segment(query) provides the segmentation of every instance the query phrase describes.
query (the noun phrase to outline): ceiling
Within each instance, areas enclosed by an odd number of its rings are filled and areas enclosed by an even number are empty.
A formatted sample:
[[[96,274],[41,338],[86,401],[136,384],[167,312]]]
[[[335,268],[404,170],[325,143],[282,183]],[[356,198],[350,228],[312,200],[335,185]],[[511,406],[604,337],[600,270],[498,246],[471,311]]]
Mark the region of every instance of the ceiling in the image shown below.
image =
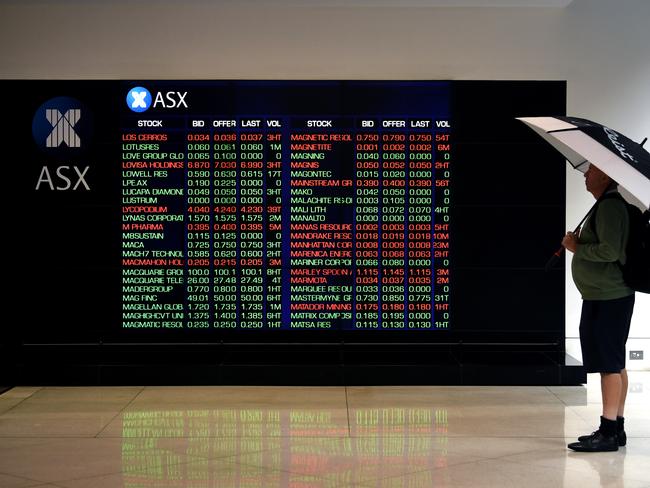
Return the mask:
[[[563,8],[569,5],[573,0],[185,0],[185,3],[236,5],[244,5],[248,4],[299,7],[421,7],[444,8],[465,7],[479,8],[484,7],[488,8],[509,7]],[[127,3],[137,5],[176,4],[179,0],[140,0],[135,2],[131,0],[0,0],[0,5],[52,4],[60,6],[82,4],[99,4],[110,5]]]
[[[389,7],[443,7],[447,8],[454,7],[485,7],[489,8],[502,7],[528,7],[563,8],[569,5],[573,0],[239,0],[241,1],[269,3],[300,6],[366,6],[370,7],[374,6]]]

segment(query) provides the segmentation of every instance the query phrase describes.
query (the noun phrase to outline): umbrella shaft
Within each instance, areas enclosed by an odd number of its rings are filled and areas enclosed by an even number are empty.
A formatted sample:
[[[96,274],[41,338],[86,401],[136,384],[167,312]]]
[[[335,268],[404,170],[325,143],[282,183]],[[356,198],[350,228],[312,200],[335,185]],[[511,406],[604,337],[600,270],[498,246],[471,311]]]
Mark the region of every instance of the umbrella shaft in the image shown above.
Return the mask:
[[[562,245],[551,257],[546,264],[545,269],[547,272],[551,270],[559,260],[565,249]],[[587,218],[592,212],[598,203],[599,203],[600,199],[598,199],[587,213],[582,219],[576,227],[573,233],[577,233],[580,229],[582,225]]]

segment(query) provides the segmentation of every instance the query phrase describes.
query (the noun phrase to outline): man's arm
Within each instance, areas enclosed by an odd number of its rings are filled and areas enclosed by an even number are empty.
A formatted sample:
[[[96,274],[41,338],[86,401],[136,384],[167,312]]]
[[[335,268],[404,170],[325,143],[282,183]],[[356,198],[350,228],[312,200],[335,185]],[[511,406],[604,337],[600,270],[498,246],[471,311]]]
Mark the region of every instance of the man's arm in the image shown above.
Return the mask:
[[[575,256],[588,261],[599,262],[615,262],[621,259],[624,252],[627,236],[629,224],[629,217],[625,203],[617,199],[612,199],[605,200],[599,204],[596,215],[595,226],[598,242],[592,243],[578,243],[575,250]]]

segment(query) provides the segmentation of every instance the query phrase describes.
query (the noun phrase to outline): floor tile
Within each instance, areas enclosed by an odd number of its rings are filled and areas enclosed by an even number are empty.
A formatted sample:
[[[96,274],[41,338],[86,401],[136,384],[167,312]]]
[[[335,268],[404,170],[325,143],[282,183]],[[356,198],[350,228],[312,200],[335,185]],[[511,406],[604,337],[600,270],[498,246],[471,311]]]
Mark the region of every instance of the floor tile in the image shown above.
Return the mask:
[[[59,401],[68,402],[72,401],[111,402],[127,402],[133,400],[143,389],[143,387],[134,386],[124,387],[47,387],[41,388],[28,397],[29,402],[40,402],[55,403]]]
[[[632,480],[623,482],[620,478],[578,471],[566,470],[559,466],[551,467],[526,465],[494,460],[466,463],[433,470],[419,472],[403,476],[387,478],[369,483],[363,483],[364,486],[382,488],[428,488],[432,487],[441,488],[483,488],[508,487],[517,488],[521,487],[534,488],[563,487],[571,488],[576,487],[606,487],[645,488],[646,484]]]
[[[335,485],[329,480],[303,475],[279,471],[266,468],[239,464],[223,460],[202,460],[174,466],[138,471],[131,471],[119,474],[66,481],[57,484],[65,488],[115,488],[119,487],[188,488],[221,488],[238,487],[285,488],[290,486],[304,488],[333,488],[343,486],[348,486],[352,488],[356,485]]]
[[[583,405],[594,404],[601,405],[600,376],[597,374],[587,374],[588,384],[581,386],[556,386],[548,387],[548,390],[558,397],[562,402],[568,405]],[[626,405],[650,405],[650,372],[632,371],[628,371],[628,377],[629,383],[626,401]]]
[[[0,487],[5,488],[31,488],[42,483],[31,479],[23,478],[0,473]]]
[[[568,442],[595,429],[601,411],[599,377],[589,374],[587,385],[575,387],[411,387],[203,387],[13,388],[0,397],[0,487],[40,488],[237,487],[295,487],[508,487],[591,486],[650,488],[650,478],[646,474],[650,458],[650,372],[630,372],[630,389],[626,411],[627,446],[614,453],[578,454],[565,448]]]
[[[474,404],[447,408],[405,407],[379,407],[372,409],[350,409],[351,436],[441,436],[520,437],[561,437],[579,435],[591,426],[587,421],[569,408],[559,405],[552,404],[499,406]]]
[[[86,388],[43,388],[26,398],[12,409],[12,413],[55,414],[97,413],[108,412],[116,413],[126,407],[140,392],[142,388],[134,387],[118,388],[108,387],[104,390],[100,388]]]
[[[11,410],[0,415],[0,437],[24,436],[43,437],[48,436],[71,437],[91,437],[97,435],[115,416],[118,412],[110,412],[93,414],[83,413],[57,413],[45,414],[15,413]]]
[[[650,437],[650,402],[646,405],[627,405],[625,409],[625,429],[629,436],[638,437]],[[591,404],[584,406],[578,406],[570,407],[574,413],[585,420],[589,424],[591,431],[595,430],[599,425],[602,412],[602,408],[601,404]]]
[[[441,449],[458,454],[488,458],[500,458],[506,456],[549,448],[562,449],[566,447],[566,439],[562,437],[556,438],[534,437],[471,437],[443,437],[439,438],[439,444]]]
[[[23,399],[17,398],[4,398],[0,395],[0,415],[14,408],[23,401]]]
[[[320,439],[307,441],[297,445],[292,445],[285,448],[239,456],[233,459],[239,463],[327,479],[342,486],[348,483],[358,483],[407,473],[448,466],[459,463],[480,459],[475,456],[447,452],[439,448],[434,439],[425,440],[412,438],[394,439],[362,439],[346,438],[344,439]]]
[[[259,407],[292,408],[346,408],[346,395],[344,387],[296,387],[262,386],[217,386],[213,387],[146,387],[132,403],[132,408],[140,408],[144,406],[158,405],[162,399],[166,405],[184,404],[188,403],[209,406],[216,408],[230,406],[245,406],[251,408]]]
[[[555,387],[548,387],[548,390],[557,397],[559,401],[568,406],[577,405],[586,405],[589,403],[595,403],[596,401],[593,394],[588,394],[586,386],[557,386]],[[598,401],[600,404],[600,392],[598,392]]]
[[[542,387],[512,386],[513,387],[494,386],[385,386],[379,387],[348,387],[348,403],[353,408],[390,406],[429,407],[447,407],[479,404],[488,406],[542,404],[561,404],[560,400],[550,391]]]
[[[574,452],[566,448],[566,444],[575,440],[567,438],[564,445],[553,448],[548,448],[502,457],[500,461],[514,462],[522,464],[560,469],[567,471],[574,471],[595,477],[619,479],[631,482],[633,481],[646,482],[650,481],[650,473],[648,465],[650,458],[649,453],[643,448],[639,449],[638,445],[633,448],[622,448],[615,452],[593,453],[582,453]]]
[[[40,484],[29,487],[30,488],[63,488],[59,485],[57,485],[48,483],[46,484]]]
[[[21,437],[0,437],[0,461],[7,450],[14,451],[22,448],[27,453],[31,448],[49,444],[56,442],[58,438]]]
[[[188,454],[190,440],[186,439],[148,439],[144,440],[100,439],[47,439],[36,445],[20,445],[12,439],[0,440],[0,444],[11,447],[0,451],[0,472],[13,476],[34,479],[43,483],[47,482],[57,484],[61,481],[94,476],[141,470],[154,466],[164,467],[187,462],[198,458]]]
[[[40,402],[23,401],[16,405],[8,411],[4,412],[13,415],[23,415],[27,414],[42,415],[60,415],[93,414],[110,413],[115,414],[122,410],[127,404],[122,402],[100,401],[79,401],[71,400],[66,402],[62,401],[52,402],[38,401]]]
[[[17,387],[9,390],[0,395],[0,415],[14,408],[23,402],[40,389],[40,388]]]
[[[10,389],[0,395],[0,399],[3,398],[18,398],[22,399],[27,398],[34,394],[36,392],[42,389],[42,387],[30,387],[18,386]]]
[[[148,409],[132,406],[118,414],[101,432],[100,437],[140,437],[152,435],[167,437],[295,437],[326,436],[337,437],[349,434],[348,421],[348,411],[344,408],[295,408],[242,404],[225,408],[217,408],[186,402],[182,409],[176,402],[172,405],[159,403],[157,407]]]

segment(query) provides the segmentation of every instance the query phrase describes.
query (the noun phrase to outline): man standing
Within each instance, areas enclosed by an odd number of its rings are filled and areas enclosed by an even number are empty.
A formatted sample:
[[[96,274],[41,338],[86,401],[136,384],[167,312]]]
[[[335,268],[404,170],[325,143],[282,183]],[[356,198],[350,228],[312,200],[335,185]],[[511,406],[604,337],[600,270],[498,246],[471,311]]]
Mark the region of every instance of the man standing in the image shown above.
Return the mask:
[[[572,450],[586,452],[615,451],[626,444],[626,434],[624,428],[624,408],[628,385],[627,373],[625,367],[625,346],[628,336],[635,298],[634,291],[625,284],[620,266],[626,262],[625,250],[629,232],[629,217],[625,203],[617,193],[617,184],[611,178],[591,164],[584,175],[587,190],[600,202],[579,233],[567,232],[561,244],[574,254],[572,265],[573,280],[582,296],[583,303],[579,330],[584,367],[588,373],[600,373],[603,409],[599,429],[589,435],[579,437],[578,441],[567,445]]]

